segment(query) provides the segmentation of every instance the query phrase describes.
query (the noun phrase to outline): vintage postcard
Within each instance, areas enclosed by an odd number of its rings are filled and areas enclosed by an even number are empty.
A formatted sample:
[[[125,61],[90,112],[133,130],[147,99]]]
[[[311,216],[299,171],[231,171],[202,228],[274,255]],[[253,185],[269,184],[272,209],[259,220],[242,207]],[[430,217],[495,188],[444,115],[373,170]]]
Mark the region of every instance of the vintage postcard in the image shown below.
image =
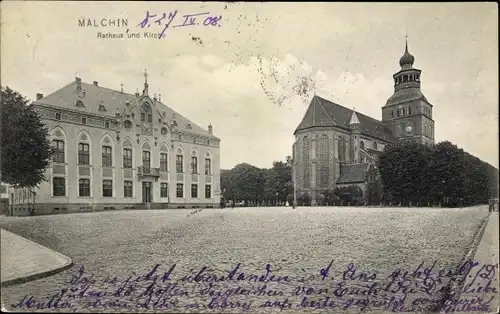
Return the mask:
[[[278,313],[409,313],[499,313],[498,114],[498,5],[494,3],[337,3],[78,1],[1,1],[1,112],[0,150],[1,307],[3,312],[59,312]]]

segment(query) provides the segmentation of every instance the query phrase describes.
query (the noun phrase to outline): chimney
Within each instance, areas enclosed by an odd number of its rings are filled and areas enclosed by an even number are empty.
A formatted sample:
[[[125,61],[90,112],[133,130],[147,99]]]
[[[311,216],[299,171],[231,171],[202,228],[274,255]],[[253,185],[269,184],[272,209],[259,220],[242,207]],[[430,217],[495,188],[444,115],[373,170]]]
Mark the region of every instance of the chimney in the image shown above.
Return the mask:
[[[93,81],[93,85],[96,86],[98,86],[98,81]]]
[[[43,94],[39,93],[36,94],[36,99],[39,100],[43,98]]]
[[[209,124],[208,128],[208,132],[211,134],[213,134],[213,128],[211,124]]]
[[[81,78],[77,77],[75,78],[76,82],[76,89],[79,93],[82,89]]]

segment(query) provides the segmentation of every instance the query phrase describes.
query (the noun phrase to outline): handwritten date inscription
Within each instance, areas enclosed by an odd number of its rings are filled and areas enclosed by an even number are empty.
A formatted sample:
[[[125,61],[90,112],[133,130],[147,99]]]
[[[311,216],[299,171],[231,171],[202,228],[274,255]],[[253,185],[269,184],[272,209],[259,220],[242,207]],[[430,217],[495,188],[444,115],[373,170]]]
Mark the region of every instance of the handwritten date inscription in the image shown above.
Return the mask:
[[[166,32],[170,27],[175,28],[181,27],[196,26],[201,25],[205,27],[221,27],[220,23],[222,19],[222,15],[216,16],[210,15],[210,12],[190,14],[183,15],[182,17],[178,14],[178,10],[167,13],[156,14],[152,14],[148,11],[146,11],[146,17],[136,26],[143,29],[151,27],[151,23],[155,24],[162,29],[158,37],[159,39],[164,38]],[[175,20],[179,21],[179,24],[171,23]]]
[[[340,270],[334,266],[334,261],[317,271],[296,276],[287,276],[268,263],[257,273],[247,272],[239,262],[225,272],[217,272],[205,266],[182,273],[176,264],[164,266],[158,264],[143,274],[133,273],[121,279],[117,276],[101,277],[89,272],[82,266],[72,273],[67,285],[51,296],[40,296],[26,295],[15,304],[10,304],[15,310],[32,309],[60,309],[73,311],[91,309],[104,311],[122,309],[139,311],[148,309],[180,312],[191,309],[217,312],[223,309],[231,309],[235,312],[250,312],[265,308],[272,308],[279,311],[291,311],[299,312],[307,308],[339,312],[351,309],[359,311],[380,310],[387,312],[415,312],[430,311],[455,312],[488,312],[498,291],[494,284],[498,265],[482,265],[470,260],[452,269],[437,269],[436,262],[425,266],[423,262],[413,269],[397,269],[386,275],[361,271],[353,262]],[[459,283],[452,288],[451,282]]]

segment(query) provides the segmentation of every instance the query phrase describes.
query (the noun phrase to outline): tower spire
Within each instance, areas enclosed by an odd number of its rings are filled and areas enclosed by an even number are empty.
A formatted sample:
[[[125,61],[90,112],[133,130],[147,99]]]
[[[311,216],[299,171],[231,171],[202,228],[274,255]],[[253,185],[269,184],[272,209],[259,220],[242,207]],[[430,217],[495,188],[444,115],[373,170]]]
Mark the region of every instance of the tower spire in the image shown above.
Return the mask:
[[[405,51],[407,54],[408,50],[408,36],[406,30],[405,31]]]
[[[146,95],[148,95],[148,85],[149,87],[147,80],[148,76],[147,71],[147,69],[145,69],[144,74],[145,79],[144,88],[143,94]]]

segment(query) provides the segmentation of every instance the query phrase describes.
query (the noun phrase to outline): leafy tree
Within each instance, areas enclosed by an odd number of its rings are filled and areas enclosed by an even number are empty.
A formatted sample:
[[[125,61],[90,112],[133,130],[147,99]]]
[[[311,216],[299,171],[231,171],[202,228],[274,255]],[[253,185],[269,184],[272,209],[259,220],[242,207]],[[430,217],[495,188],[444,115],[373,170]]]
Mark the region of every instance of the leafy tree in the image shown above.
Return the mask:
[[[415,206],[427,206],[431,204],[437,204],[448,207],[467,206],[487,203],[489,198],[498,196],[498,170],[447,141],[438,144],[431,148],[427,146],[411,143],[399,143],[386,148],[378,160],[378,165],[383,186],[383,195],[384,201],[389,201],[393,203]]]
[[[39,116],[28,103],[30,102],[22,95],[8,87],[1,87],[0,109],[1,115],[1,159],[0,180],[13,186],[20,187],[34,188],[45,179],[45,170],[50,164],[50,159],[52,152],[51,146],[48,137],[48,131],[45,126],[41,121]]]

